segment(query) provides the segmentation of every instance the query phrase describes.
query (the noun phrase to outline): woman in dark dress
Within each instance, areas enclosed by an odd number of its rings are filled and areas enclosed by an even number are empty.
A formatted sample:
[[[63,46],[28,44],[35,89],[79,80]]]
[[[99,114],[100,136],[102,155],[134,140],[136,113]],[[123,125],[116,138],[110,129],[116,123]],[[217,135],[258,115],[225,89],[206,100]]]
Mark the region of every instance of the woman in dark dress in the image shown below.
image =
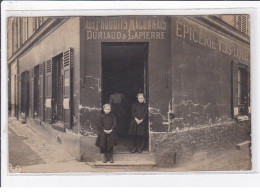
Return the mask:
[[[111,111],[113,115],[115,115],[117,122],[116,131],[117,135],[122,136],[127,134],[127,126],[126,128],[127,118],[126,109],[127,105],[127,101],[124,95],[118,92],[115,93],[111,95],[110,94],[109,104],[111,105],[112,111]]]
[[[144,136],[146,135],[148,128],[147,120],[148,114],[147,105],[143,102],[145,101],[144,96],[141,92],[137,95],[138,101],[138,103],[135,103],[132,107],[132,114],[133,118],[130,123],[128,134],[131,135],[132,143],[130,150],[133,153],[137,151],[140,153],[142,152],[144,144]]]
[[[101,154],[102,153],[104,153],[104,158],[103,162],[105,163],[109,160],[112,164],[114,162],[113,157],[113,147],[117,145],[116,138],[116,130],[115,132],[116,124],[116,119],[114,115],[112,114],[111,113],[111,108],[110,104],[105,104],[103,107],[104,111],[105,115],[104,113],[101,117],[100,124],[100,129],[98,137],[96,141],[96,146],[100,147]]]

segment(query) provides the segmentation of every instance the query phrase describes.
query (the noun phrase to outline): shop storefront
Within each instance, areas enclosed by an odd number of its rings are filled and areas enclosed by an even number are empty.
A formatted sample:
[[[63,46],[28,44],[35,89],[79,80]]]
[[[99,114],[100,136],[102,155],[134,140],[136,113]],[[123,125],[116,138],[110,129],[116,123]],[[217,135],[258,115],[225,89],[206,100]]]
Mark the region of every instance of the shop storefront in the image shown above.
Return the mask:
[[[94,160],[98,150],[94,144],[98,133],[99,119],[102,112],[102,105],[109,102],[110,95],[117,91],[125,95],[127,102],[126,112],[127,117],[126,124],[131,118],[131,105],[136,102],[136,93],[144,93],[149,112],[148,121],[148,132],[146,138],[146,151],[150,153],[173,153],[177,154],[177,159],[183,160],[197,151],[206,149],[215,145],[219,145],[228,140],[240,141],[247,136],[245,132],[238,130],[237,120],[241,116],[250,120],[250,74],[249,37],[242,34],[213,17],[155,16],[122,16],[96,17],[85,17],[65,18],[54,21],[50,18],[45,25],[46,29],[40,39],[18,57],[19,76],[18,83],[20,104],[19,113],[24,112],[31,124],[40,126],[41,130],[48,128],[52,137],[62,139],[62,143],[79,158],[87,160]],[[120,145],[114,151],[121,152],[128,151],[129,139],[126,128],[121,130]],[[186,156],[182,155],[185,149]],[[51,26],[47,24],[53,22]]]

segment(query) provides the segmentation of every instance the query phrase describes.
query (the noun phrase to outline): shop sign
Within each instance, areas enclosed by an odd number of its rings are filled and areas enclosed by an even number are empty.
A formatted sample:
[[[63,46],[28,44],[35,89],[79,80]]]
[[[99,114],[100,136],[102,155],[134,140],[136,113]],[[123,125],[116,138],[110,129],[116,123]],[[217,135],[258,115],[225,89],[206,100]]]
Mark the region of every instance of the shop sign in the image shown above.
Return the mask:
[[[161,17],[146,17],[142,18],[138,17],[131,18],[119,17],[105,17],[103,18],[92,18],[87,19],[85,28],[86,32],[86,40],[128,40],[164,40],[167,26],[166,23],[166,19]]]
[[[249,61],[249,51],[246,49],[241,48],[234,44],[230,43],[230,41],[225,40],[219,36],[214,36],[208,32],[208,31],[197,28],[180,21],[176,21],[176,30],[175,35],[180,38],[184,39],[193,43],[198,44],[213,50],[229,55],[231,55],[239,59],[241,59],[245,61]]]

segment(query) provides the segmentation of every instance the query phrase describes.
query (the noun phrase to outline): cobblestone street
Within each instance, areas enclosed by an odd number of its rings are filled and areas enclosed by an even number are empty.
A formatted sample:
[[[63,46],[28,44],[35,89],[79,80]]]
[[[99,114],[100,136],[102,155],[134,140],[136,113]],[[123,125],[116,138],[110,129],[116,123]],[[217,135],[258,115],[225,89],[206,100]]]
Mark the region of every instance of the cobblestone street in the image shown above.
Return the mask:
[[[196,154],[193,161],[191,162],[184,163],[173,168],[163,168],[155,167],[151,169],[146,169],[139,167],[129,167],[119,168],[115,167],[95,168],[88,164],[78,161],[72,156],[62,149],[58,143],[56,144],[52,143],[48,140],[34,132],[27,124],[23,125],[15,119],[10,118],[9,121],[9,160],[10,172],[39,173],[47,173],[54,172],[52,173],[65,172],[105,172],[114,171],[121,172],[126,171],[130,172],[137,171],[170,171],[174,172],[185,171],[213,171],[217,170],[221,171],[234,170],[249,170],[251,167],[249,152],[248,148],[240,150],[235,150],[235,145],[231,148],[223,152],[208,156],[207,153],[201,152]]]

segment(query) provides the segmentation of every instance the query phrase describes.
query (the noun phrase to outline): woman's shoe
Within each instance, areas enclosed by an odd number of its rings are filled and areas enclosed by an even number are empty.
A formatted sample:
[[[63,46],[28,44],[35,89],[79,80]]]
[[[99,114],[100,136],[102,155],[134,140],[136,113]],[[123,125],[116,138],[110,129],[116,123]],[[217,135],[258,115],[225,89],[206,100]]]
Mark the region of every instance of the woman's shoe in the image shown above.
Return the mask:
[[[104,154],[103,163],[107,163],[108,159],[107,154]]]
[[[110,154],[110,158],[109,159],[110,163],[114,163],[113,156],[114,155]]]
[[[135,153],[137,151],[136,148],[132,148],[130,152],[133,153]]]

